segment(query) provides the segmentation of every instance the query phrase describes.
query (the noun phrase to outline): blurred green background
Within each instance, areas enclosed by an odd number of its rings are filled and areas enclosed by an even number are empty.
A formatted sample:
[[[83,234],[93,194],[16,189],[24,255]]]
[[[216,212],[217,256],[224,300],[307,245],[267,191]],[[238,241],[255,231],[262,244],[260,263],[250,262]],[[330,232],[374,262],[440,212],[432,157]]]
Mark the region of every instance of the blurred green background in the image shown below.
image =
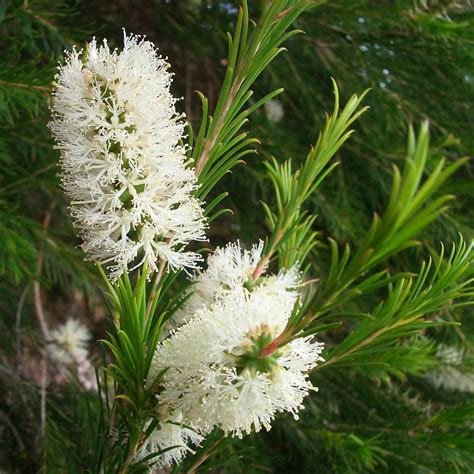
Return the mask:
[[[199,123],[201,112],[196,89],[208,96],[212,111],[225,70],[226,32],[233,28],[239,2],[208,0],[70,0],[0,0],[0,468],[10,472],[37,472],[50,447],[39,437],[41,368],[38,361],[40,348],[34,305],[40,300],[52,325],[72,314],[86,322],[98,340],[106,329],[105,311],[95,285],[98,277],[93,266],[84,262],[67,211],[67,203],[58,185],[57,155],[48,130],[49,97],[56,65],[64,49],[82,48],[91,37],[108,38],[111,45],[120,47],[124,32],[146,35],[168,59],[174,73],[174,94],[182,98],[177,105],[192,123]],[[263,161],[269,158],[303,160],[332,106],[331,76],[338,83],[343,99],[371,87],[366,103],[371,109],[356,123],[356,133],[336,158],[342,163],[311,199],[318,230],[342,243],[356,244],[366,233],[374,212],[381,212],[387,202],[393,164],[403,165],[408,125],[431,121],[433,164],[441,155],[452,161],[474,153],[474,7],[469,0],[334,0],[312,8],[294,25],[305,32],[287,42],[288,53],[279,57],[257,82],[254,98],[282,86],[286,91],[274,102],[254,115],[248,128],[261,142],[257,153],[219,184],[219,189],[231,192],[225,205],[234,211],[213,224],[210,235],[212,246],[239,239],[248,244],[267,234],[260,199],[272,200],[270,184],[265,179]],[[375,382],[361,369],[317,373],[320,392],[309,399],[299,422],[283,416],[271,432],[226,443],[201,466],[202,472],[276,472],[281,473],[382,472],[429,473],[474,472],[474,407],[474,339],[472,313],[452,309],[445,316],[464,325],[429,333],[439,357],[438,373]],[[420,237],[422,244],[385,264],[399,271],[416,271],[420,260],[441,241],[455,240],[460,231],[467,240],[473,237],[473,162],[468,162],[442,190],[456,196],[447,212]],[[51,416],[59,420],[74,419],[66,410],[75,396],[73,387],[51,374],[47,393]],[[324,274],[328,259],[325,236],[314,259],[315,273]],[[443,347],[458,351],[454,364],[442,357]],[[444,410],[459,410],[446,423],[438,420]],[[262,2],[249,0],[252,16],[257,16]],[[440,376],[449,369],[454,382]]]

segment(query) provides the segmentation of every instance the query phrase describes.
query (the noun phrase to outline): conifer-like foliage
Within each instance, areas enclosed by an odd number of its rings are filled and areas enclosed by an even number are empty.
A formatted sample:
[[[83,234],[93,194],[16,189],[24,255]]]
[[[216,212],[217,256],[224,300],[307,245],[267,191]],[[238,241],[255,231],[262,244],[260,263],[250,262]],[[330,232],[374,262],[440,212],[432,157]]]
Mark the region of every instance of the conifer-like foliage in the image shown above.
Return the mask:
[[[470,2],[336,0],[325,3],[306,0],[117,2],[14,0],[0,4],[0,292],[2,356],[0,360],[0,468],[8,472],[212,472],[399,472],[436,473],[474,471],[473,393],[474,381],[472,315],[474,259],[471,201],[472,177],[474,74],[474,10]],[[109,37],[112,47],[123,45],[121,26],[154,42],[172,66],[176,107],[186,114],[188,130],[183,148],[199,185],[193,192],[209,224],[208,242],[185,247],[206,256],[218,246],[239,240],[244,249],[263,239],[242,287],[246,299],[292,268],[300,277],[297,302],[276,334],[266,326],[252,336],[257,345],[235,352],[238,377],[251,361],[258,370],[271,372],[287,348],[311,337],[325,345],[321,360],[305,371],[306,383],[319,388],[305,397],[298,421],[282,409],[274,418],[271,430],[237,438],[216,428],[201,431],[191,411],[174,419],[160,396],[170,391],[168,368],[156,369],[155,350],[169,335],[199,293],[197,280],[158,261],[153,274],[147,265],[111,281],[106,269],[85,262],[57,177],[59,157],[48,129],[56,63],[74,45],[83,49],[92,36]],[[165,446],[153,440],[163,427],[180,429],[180,438]],[[81,341],[69,334],[68,327],[80,327]],[[90,348],[90,357],[83,359],[77,346]],[[64,325],[74,317],[87,327]],[[63,351],[75,356],[61,361]]]

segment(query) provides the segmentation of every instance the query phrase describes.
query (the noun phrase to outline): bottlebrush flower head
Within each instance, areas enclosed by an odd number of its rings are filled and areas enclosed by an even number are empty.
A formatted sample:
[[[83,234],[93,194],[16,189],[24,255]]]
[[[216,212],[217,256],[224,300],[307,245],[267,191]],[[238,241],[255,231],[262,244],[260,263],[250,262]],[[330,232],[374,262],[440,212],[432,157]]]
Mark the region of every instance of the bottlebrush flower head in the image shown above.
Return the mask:
[[[88,355],[88,343],[91,338],[91,335],[87,327],[81,323],[78,319],[71,318],[64,323],[53,329],[50,334],[47,346],[47,350],[51,358],[57,363],[66,364],[74,363],[78,364],[82,361],[87,359]]]
[[[94,39],[84,52],[74,50],[67,54],[65,64],[60,67],[56,79],[53,97],[53,118],[50,126],[61,154],[62,184],[71,201],[71,213],[83,239],[82,246],[90,259],[106,265],[114,279],[130,268],[146,263],[150,271],[157,270],[157,260],[165,260],[171,268],[195,267],[199,257],[196,253],[182,250],[191,240],[204,240],[205,221],[200,203],[191,195],[198,185],[193,171],[188,165],[182,140],[185,126],[175,108],[176,99],[170,94],[171,76],[168,63],[158,56],[153,44],[139,37],[125,35],[123,51],[111,50],[105,40],[99,46]]]
[[[289,411],[297,418],[303,399],[313,387],[307,376],[307,371],[313,368],[321,358],[322,344],[312,341],[311,337],[296,339],[268,355],[262,351],[283,331],[297,300],[297,294],[292,286],[285,292],[268,291],[271,285],[260,285],[250,290],[246,288],[237,289],[216,300],[214,304],[202,307],[194,317],[180,327],[159,345],[154,356],[149,377],[150,381],[164,368],[163,390],[159,395],[159,400],[171,409],[180,410],[189,422],[203,433],[207,433],[217,426],[225,432],[239,437],[254,430],[270,429],[272,420],[278,412]]]
[[[474,393],[474,372],[466,369],[469,365],[466,355],[456,347],[443,344],[439,344],[437,351],[437,356],[441,363],[437,368],[427,373],[426,377],[432,384],[436,388],[442,387],[449,390],[453,390],[468,393]]]
[[[182,413],[177,412],[165,417],[147,439],[137,456],[139,460],[158,452],[165,451],[160,455],[152,459],[158,466],[163,467],[178,463],[189,453],[194,453],[193,449],[188,445],[199,446],[204,438],[190,426],[184,422]]]
[[[263,241],[260,241],[249,250],[241,248],[240,242],[231,243],[222,248],[218,247],[207,259],[207,268],[196,273],[193,277],[192,295],[171,320],[172,327],[177,327],[191,318],[199,309],[213,304],[227,295],[237,290],[247,289],[249,291],[258,288],[271,294],[276,298],[290,299],[296,301],[297,294],[294,290],[299,284],[299,275],[295,269],[283,270],[277,275],[267,275],[254,281],[253,274],[262,257]]]
[[[271,99],[265,103],[264,107],[264,111],[267,117],[270,122],[276,123],[280,122],[283,118],[285,113],[284,108],[282,104],[279,100],[275,99]]]

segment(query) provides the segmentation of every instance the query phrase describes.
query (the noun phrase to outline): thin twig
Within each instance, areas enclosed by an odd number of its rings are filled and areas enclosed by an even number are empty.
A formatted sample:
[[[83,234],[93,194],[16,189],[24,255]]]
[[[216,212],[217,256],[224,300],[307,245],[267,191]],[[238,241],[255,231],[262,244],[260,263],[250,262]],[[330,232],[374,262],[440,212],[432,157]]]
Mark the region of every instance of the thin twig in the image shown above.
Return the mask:
[[[57,26],[34,11],[29,7],[28,2],[25,2],[23,6],[24,6],[24,11],[26,12],[47,28],[52,31],[63,39],[69,46],[73,46],[74,44],[71,39],[67,38],[62,34]]]
[[[49,339],[49,330],[43,307],[41,295],[41,289],[39,281],[43,266],[44,260],[44,250],[42,247],[38,253],[36,264],[36,278],[33,283],[34,300],[35,312],[45,341]],[[51,205],[49,210],[47,211],[43,220],[43,230],[46,231],[49,227],[51,220],[51,213],[55,206],[55,201]]]
[[[41,391],[40,412],[40,440],[42,441],[44,438],[46,427],[46,389],[48,382],[48,360],[47,355],[45,350],[44,353],[42,363]]]
[[[34,304],[35,311],[38,321],[43,337],[46,341],[49,340],[49,330],[45,315],[43,308],[42,300],[41,295],[41,288],[39,283],[36,279],[33,283]]]
[[[236,81],[232,86],[227,97],[222,111],[216,122],[216,127],[214,132],[212,136],[205,139],[202,152],[196,163],[195,172],[196,176],[199,176],[207,162],[209,158],[210,153],[216,142],[219,135],[222,130],[225,121],[226,115],[228,111],[233,103],[235,97],[244,79],[243,77],[240,81]]]
[[[44,250],[42,247],[38,253],[36,264],[36,278],[33,283],[34,304],[36,317],[37,317],[42,334],[45,341],[49,341],[49,330],[44,311],[41,295],[41,289],[39,279],[43,268],[44,258]],[[46,389],[48,382],[48,359],[46,350],[43,350],[43,352],[41,386],[40,411],[40,440],[42,441],[44,438],[46,426]],[[43,220],[43,230],[46,232],[50,225],[52,212],[55,206],[55,201],[50,206],[49,210],[47,211]]]
[[[269,250],[266,255],[263,255],[256,267],[252,275],[252,280],[257,280],[262,274],[265,270],[277,248],[277,247],[284,235],[284,231],[281,227],[276,233],[276,236],[271,248]]]
[[[35,177],[57,166],[57,164],[55,163],[51,163],[46,166],[16,181],[3,187],[2,190],[4,191],[15,188],[24,182],[30,181]],[[30,140],[29,142],[34,144],[37,145],[38,143]],[[21,137],[23,141],[29,141],[22,137]]]
[[[44,93],[45,93],[48,97],[51,92],[51,87],[49,86],[45,86],[30,84],[11,82],[0,80],[0,86],[10,87],[23,89],[32,90],[31,89],[40,91]]]
[[[21,370],[22,363],[21,352],[22,354],[21,339],[21,318],[23,306],[30,287],[31,286],[27,285],[22,292],[20,296],[18,305],[16,313],[15,327],[16,341],[16,346],[18,362],[18,369]]]
[[[224,437],[223,436],[215,442],[210,448],[205,451],[195,463],[193,463],[189,470],[188,470],[186,474],[195,474],[197,471],[198,467],[200,467],[213,453],[218,446],[222,441]]]
[[[145,320],[148,320],[153,304],[154,301],[157,295],[158,290],[160,281],[164,271],[166,264],[166,263],[163,259],[160,263],[158,272],[155,278],[149,301],[148,302],[146,313]]]
[[[355,345],[351,348],[346,351],[336,355],[328,360],[310,370],[309,373],[312,373],[322,368],[333,364],[339,360],[344,358],[360,349],[387,332],[400,326],[411,323],[419,317],[419,315],[414,315],[409,318],[398,321],[390,326],[384,327],[378,330]]]

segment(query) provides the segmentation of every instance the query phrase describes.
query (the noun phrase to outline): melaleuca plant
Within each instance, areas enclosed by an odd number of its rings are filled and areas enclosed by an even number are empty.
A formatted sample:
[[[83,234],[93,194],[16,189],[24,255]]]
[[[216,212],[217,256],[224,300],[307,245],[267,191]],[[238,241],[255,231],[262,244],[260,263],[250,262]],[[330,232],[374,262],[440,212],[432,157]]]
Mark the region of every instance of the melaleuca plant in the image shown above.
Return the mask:
[[[354,96],[341,108],[338,89],[334,82],[335,106],[305,159],[297,167],[291,162],[266,161],[267,178],[274,187],[274,198],[261,206],[268,225],[268,237],[246,250],[236,241],[214,250],[199,269],[204,253],[195,242],[204,240],[209,224],[220,217],[226,193],[212,194],[217,183],[249,153],[257,140],[243,130],[249,115],[283,91],[278,90],[252,100],[252,84],[282,49],[282,43],[297,32],[288,29],[312,3],[305,0],[266,0],[257,23],[251,22],[245,0],[239,10],[234,34],[229,36],[225,78],[212,116],[205,97],[201,94],[202,122],[196,131],[176,112],[168,63],[157,55],[154,45],[142,38],[126,34],[120,52],[93,40],[84,51],[69,52],[55,79],[51,128],[61,154],[62,184],[71,201],[69,208],[80,234],[87,257],[98,264],[104,280],[104,295],[109,311],[110,329],[103,341],[108,351],[98,372],[98,413],[91,412],[87,429],[79,434],[91,440],[87,455],[66,463],[70,472],[146,472],[156,467],[194,472],[224,440],[270,429],[278,416],[287,411],[297,420],[308,394],[328,389],[318,382],[318,370],[361,364],[379,379],[389,374],[416,373],[425,368],[430,346],[417,338],[425,328],[444,322],[426,319],[448,303],[461,304],[472,295],[472,246],[459,239],[445,259],[443,251],[433,262],[422,263],[418,275],[398,274],[378,267],[381,262],[415,244],[415,236],[445,210],[450,197],[438,193],[443,183],[463,164],[462,160],[446,166],[442,159],[423,180],[429,149],[428,125],[423,124],[417,137],[410,128],[405,170],[393,170],[393,184],[384,216],[376,217],[357,249],[340,251],[336,243],[329,239],[331,257],[327,279],[320,279],[312,263],[313,250],[324,240],[315,229],[315,216],[307,211],[307,202],[337,165],[334,157],[351,135],[351,126],[367,109],[361,106],[365,94]],[[367,313],[340,312],[340,305],[385,288],[386,298]],[[326,336],[350,318],[361,321],[344,339],[335,342]],[[184,467],[190,454],[197,454],[190,466]],[[59,444],[62,434],[52,428],[53,435]]]

